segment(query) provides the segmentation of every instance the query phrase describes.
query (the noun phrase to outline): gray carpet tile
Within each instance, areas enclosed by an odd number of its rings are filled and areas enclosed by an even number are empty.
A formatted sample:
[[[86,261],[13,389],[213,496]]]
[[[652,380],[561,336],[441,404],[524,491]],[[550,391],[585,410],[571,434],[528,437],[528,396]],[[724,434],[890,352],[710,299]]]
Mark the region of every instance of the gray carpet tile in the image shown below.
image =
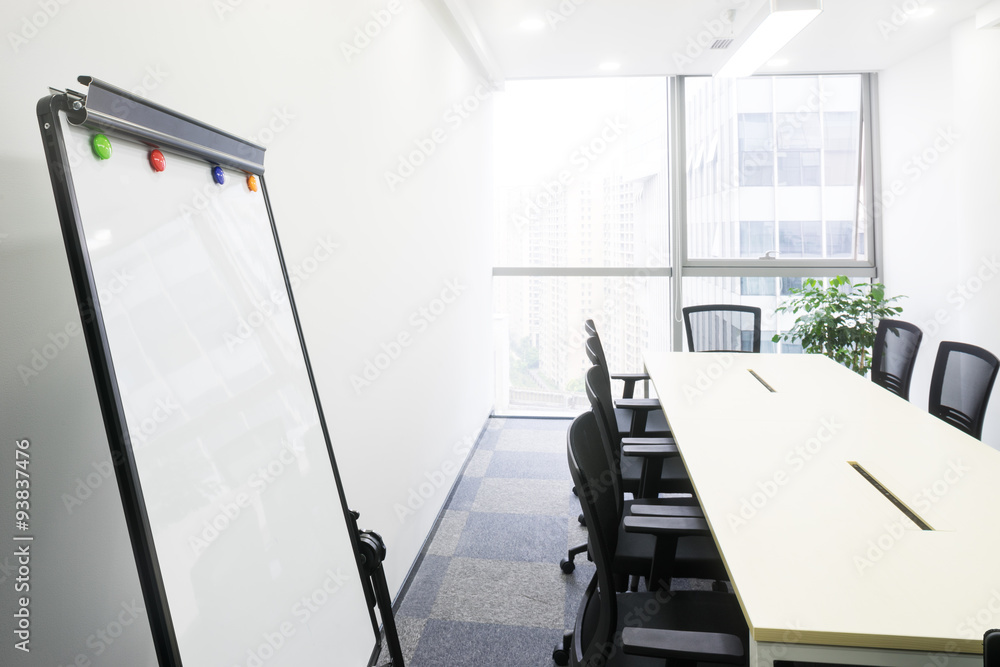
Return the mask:
[[[427,621],[418,645],[411,661],[407,662],[407,667],[465,667],[469,665],[524,667],[552,667],[551,653],[553,646],[562,638],[559,630],[507,626],[431,619]]]
[[[542,515],[495,514],[471,512],[455,551],[456,556],[475,558],[556,563],[566,555],[562,540],[566,530],[565,518]]]
[[[550,563],[540,563],[462,558],[452,558],[442,582],[430,618],[516,626],[562,629],[565,624],[566,579],[559,568]]]
[[[540,431],[534,431],[522,429],[518,430],[510,430],[506,429],[498,433],[494,449],[501,451],[541,452],[562,455],[565,460],[566,452],[566,430],[569,424],[564,424],[561,431],[546,430]]]
[[[484,477],[490,465],[495,451],[477,449],[470,458],[463,474],[467,477]]]
[[[492,455],[485,476],[496,478],[513,478],[559,480],[571,480],[566,455],[562,453],[529,452],[519,451],[497,451],[488,453]]]
[[[397,612],[398,616],[425,618],[429,617],[438,597],[439,589],[447,574],[451,559],[447,557],[426,554],[423,559],[415,575],[411,581],[404,599]]]
[[[447,506],[448,509],[462,511],[466,511],[471,509],[477,497],[481,486],[482,478],[463,476],[456,486],[454,493]]]
[[[445,510],[442,515],[441,520],[430,543],[427,548],[427,553],[442,556],[453,556],[468,518],[468,512],[451,510]]]
[[[520,419],[510,418],[505,420],[504,430],[557,431],[565,432],[572,420],[568,419]],[[581,408],[581,413],[585,410]]]
[[[553,480],[513,479],[499,479],[486,477],[482,479],[474,501],[469,509],[479,512],[521,514],[541,514],[557,516],[566,516],[569,506],[566,499],[569,482]]]
[[[567,576],[558,567],[569,546],[584,540],[585,531],[575,522],[581,507],[572,492],[565,455],[565,435],[569,420],[490,419],[425,549],[421,563],[398,604],[397,623],[407,667],[446,667],[473,664],[516,667],[551,666],[551,652],[575,617],[577,608],[594,568],[585,555],[577,557],[577,571]],[[384,649],[379,664],[389,664],[388,652]]]

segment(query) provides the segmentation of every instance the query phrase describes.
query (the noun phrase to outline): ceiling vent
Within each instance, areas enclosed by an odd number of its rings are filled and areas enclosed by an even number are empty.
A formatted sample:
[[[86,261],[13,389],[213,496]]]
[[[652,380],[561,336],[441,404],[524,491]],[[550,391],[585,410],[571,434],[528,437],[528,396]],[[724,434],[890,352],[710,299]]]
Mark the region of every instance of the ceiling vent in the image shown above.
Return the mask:
[[[730,47],[734,41],[733,37],[718,39],[711,45],[710,49],[715,49],[717,50],[726,49]]]

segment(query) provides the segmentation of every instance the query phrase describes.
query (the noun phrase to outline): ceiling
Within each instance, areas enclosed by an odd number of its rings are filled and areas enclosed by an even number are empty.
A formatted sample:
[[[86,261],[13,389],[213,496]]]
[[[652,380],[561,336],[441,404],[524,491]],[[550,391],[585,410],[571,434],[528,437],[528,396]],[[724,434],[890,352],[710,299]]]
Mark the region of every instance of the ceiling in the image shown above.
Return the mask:
[[[721,66],[735,47],[720,52],[700,46],[732,32],[724,19],[727,10],[736,9],[733,24],[738,44],[744,28],[767,0],[446,0],[454,15],[464,15],[466,34],[478,32],[480,53],[496,79],[627,75],[710,74]],[[971,17],[988,0],[825,0],[823,13],[774,57],[788,64],[765,66],[759,73],[855,71],[879,71],[946,38],[952,25]],[[618,69],[600,69],[603,63],[619,63]]]

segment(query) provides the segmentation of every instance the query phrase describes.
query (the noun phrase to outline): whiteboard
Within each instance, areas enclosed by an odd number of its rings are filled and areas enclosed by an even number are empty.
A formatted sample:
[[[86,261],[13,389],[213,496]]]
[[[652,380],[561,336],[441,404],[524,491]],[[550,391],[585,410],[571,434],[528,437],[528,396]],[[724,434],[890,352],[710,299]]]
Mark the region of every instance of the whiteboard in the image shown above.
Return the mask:
[[[89,259],[110,359],[121,402],[177,646],[185,667],[367,665],[376,642],[332,454],[327,444],[264,193],[250,191],[244,172],[226,168],[224,185],[214,184],[209,163],[164,150],[167,169],[157,174],[148,163],[149,146],[112,135],[112,159],[97,160],[89,145],[95,130],[73,126],[60,111],[59,122],[79,214],[80,243]]]

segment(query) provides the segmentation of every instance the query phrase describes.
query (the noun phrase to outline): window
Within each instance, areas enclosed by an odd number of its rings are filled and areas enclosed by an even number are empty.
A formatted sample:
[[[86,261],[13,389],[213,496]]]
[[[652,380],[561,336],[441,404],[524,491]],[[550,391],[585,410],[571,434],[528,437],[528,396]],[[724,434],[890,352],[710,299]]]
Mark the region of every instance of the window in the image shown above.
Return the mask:
[[[666,81],[660,77],[558,81],[508,82],[505,92],[497,95],[495,163],[497,212],[495,228],[494,309],[496,348],[496,413],[577,414],[588,405],[582,378],[589,365],[584,348],[583,321],[595,319],[610,362],[618,370],[642,370],[642,351],[653,345],[669,347],[669,256]]]
[[[587,406],[582,377],[588,365],[583,345],[583,320],[595,319],[611,365],[620,371],[641,370],[644,349],[686,349],[680,309],[684,304],[741,303],[762,308],[762,352],[801,352],[799,344],[771,342],[775,332],[787,331],[795,317],[774,311],[807,276],[875,275],[873,162],[868,91],[874,82],[867,74],[737,78],[698,77],[515,81],[496,97],[494,314],[496,325],[497,414],[575,414]]]

